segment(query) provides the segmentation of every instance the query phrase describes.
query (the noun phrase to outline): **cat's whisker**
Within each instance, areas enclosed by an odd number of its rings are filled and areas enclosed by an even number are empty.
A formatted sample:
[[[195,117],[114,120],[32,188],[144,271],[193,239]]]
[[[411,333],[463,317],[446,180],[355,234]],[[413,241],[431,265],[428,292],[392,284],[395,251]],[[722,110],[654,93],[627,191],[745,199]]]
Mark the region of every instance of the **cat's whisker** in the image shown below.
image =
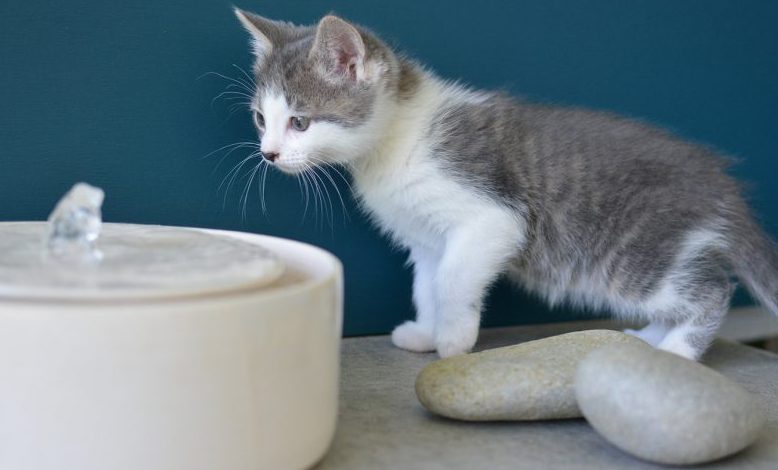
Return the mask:
[[[341,193],[336,182],[332,176],[327,169],[331,169],[342,178],[349,188],[349,190],[353,190],[352,189],[349,183],[341,173],[331,164],[321,159],[314,157],[310,157],[315,161],[321,165],[322,165],[326,168],[322,168],[322,172],[332,185],[336,192],[341,205],[343,216],[344,214],[344,224],[346,219],[350,220],[350,217],[347,211],[345,203]]]
[[[250,148],[253,147],[257,149],[255,152],[259,151],[259,143],[242,143],[239,145],[233,145],[232,148],[227,151],[219,160],[214,167],[211,173],[212,174],[216,172],[226,158],[230,156],[235,151],[248,147]]]
[[[302,204],[303,200],[303,193],[302,186],[301,184],[299,175],[295,175],[295,179],[298,185],[298,189],[300,193],[300,201]]]
[[[246,108],[250,108],[251,106],[251,102],[249,101],[238,101],[231,104],[230,105],[228,109],[233,112],[234,112],[235,109]]]
[[[313,179],[310,175],[310,169],[307,165],[303,170],[303,174],[306,178],[306,179],[310,184],[311,192],[313,199],[313,203],[314,223],[317,224],[319,223],[319,201],[317,187]]]
[[[250,77],[243,68],[233,63],[232,67],[236,69],[240,72],[242,76],[235,77],[235,80],[240,82],[247,88],[253,91],[256,91],[256,84],[254,78]]]
[[[267,215],[267,210],[265,194],[265,190],[268,171],[269,166],[263,159],[262,162],[263,166],[261,179],[260,190],[260,195],[259,193],[263,215]]]
[[[200,159],[205,159],[213,155],[218,152],[232,147],[249,146],[254,146],[259,147],[260,143],[249,141],[240,141],[242,142],[237,142],[225,145],[217,149],[210,152],[202,157]]]
[[[256,91],[256,84],[255,79],[248,74],[244,69],[236,64],[232,64],[233,67],[239,70],[248,81],[248,83],[254,92]]]
[[[249,109],[250,107],[250,103],[248,102],[239,102],[231,105],[228,109],[229,112],[225,121],[231,118],[233,114],[239,110],[244,109]]]
[[[332,169],[341,179],[347,186],[350,191],[353,191],[353,189],[350,182],[341,172],[338,168],[338,167],[328,162],[323,162],[326,166]]]
[[[239,89],[234,89],[237,88],[234,84],[228,86],[226,90],[221,92],[220,95],[225,96],[239,96],[244,97],[249,99],[253,99],[252,95]],[[230,99],[235,99],[233,98],[227,98]]]
[[[250,190],[255,177],[262,166],[262,159],[253,169],[250,173],[246,186],[241,197],[242,201],[242,221],[245,223],[247,216],[247,203]]]
[[[210,106],[213,107],[217,100],[224,98],[226,100],[233,100],[245,98],[242,96],[231,96],[232,92],[226,91],[222,91],[213,98],[210,103]]]
[[[309,184],[307,176],[304,170],[303,172],[298,173],[303,184],[305,192],[305,205],[302,217],[300,222],[304,222],[306,217],[310,201]]]
[[[241,93],[245,93],[242,91],[244,88],[243,86],[232,83],[226,86],[226,90],[237,91]]]
[[[316,198],[317,206],[317,214],[316,221],[321,230],[327,217],[327,210],[322,190],[315,173],[315,167],[307,163],[306,164],[306,168],[311,178],[311,181],[315,190],[314,194]],[[319,219],[319,212],[321,212],[321,219]]]
[[[218,100],[222,98],[226,100],[234,100],[247,98],[250,103],[252,96],[246,93],[235,91],[222,91],[214,97],[211,101],[211,107]]]
[[[336,172],[338,175],[351,190],[351,185],[348,179],[341,173],[340,169],[342,169],[341,164],[328,161],[312,154],[309,158],[319,164],[326,166]]]
[[[233,78],[217,72],[206,72],[206,73],[197,78],[197,80],[209,75],[213,75],[236,84],[237,85],[245,89],[245,91],[252,94],[255,93],[255,89],[254,89],[244,81]]]
[[[203,77],[209,75],[213,75],[230,82],[224,91],[215,96],[211,101],[210,105],[213,107],[214,103],[221,98],[232,101],[241,100],[232,104],[229,108],[229,112],[224,121],[228,121],[238,109],[245,107],[250,107],[254,96],[256,93],[256,85],[252,79],[249,84],[245,80],[233,78],[216,72],[208,72],[198,77],[198,80]],[[246,73],[241,69],[233,64],[233,66],[237,67],[242,73],[248,77]]]
[[[230,188],[234,183],[238,176],[240,171],[245,164],[252,159],[260,156],[262,154],[259,152],[254,152],[248,156],[234,166],[227,174],[223,179],[217,190],[219,192],[227,181],[227,185],[224,191],[223,207],[226,207],[226,200],[230,190]]]
[[[317,180],[321,183],[321,188],[323,189],[322,196],[326,195],[329,209],[329,216],[328,218],[331,230],[335,231],[334,230],[334,209],[331,197],[324,180],[321,177],[316,171],[322,169],[317,166],[312,166],[312,173]],[[324,216],[327,217],[327,206],[325,206]],[[324,197],[322,197],[322,203],[324,203]]]
[[[320,166],[314,166],[314,171],[319,170],[321,174],[317,175],[321,182],[329,202],[330,214],[330,228],[332,233],[334,234],[334,205],[326,184],[328,180],[332,185],[335,191],[341,206],[341,209],[344,216],[344,224],[346,216],[345,205],[341,194],[337,186],[332,178],[328,173],[326,167]]]

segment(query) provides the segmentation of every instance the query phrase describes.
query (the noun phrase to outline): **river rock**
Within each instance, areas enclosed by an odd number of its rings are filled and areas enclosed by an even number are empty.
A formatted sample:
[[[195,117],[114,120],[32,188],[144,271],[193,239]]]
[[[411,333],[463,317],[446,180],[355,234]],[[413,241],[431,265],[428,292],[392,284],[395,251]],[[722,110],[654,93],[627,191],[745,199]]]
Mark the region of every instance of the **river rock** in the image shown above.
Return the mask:
[[[637,344],[625,343],[605,346],[588,355],[582,362],[576,374],[575,394],[582,412],[590,424],[606,439],[619,448],[642,459],[663,464],[676,465],[698,464],[718,459],[739,451],[754,442],[765,424],[765,417],[755,398],[739,385],[710,368],[673,354]]]
[[[610,330],[590,330],[565,334],[515,345],[447,358],[433,362],[421,371],[416,381],[416,393],[421,403],[431,412],[451,418],[471,421],[561,419],[581,416],[574,395],[574,375],[579,362],[591,351],[610,343],[645,343],[634,337]]]

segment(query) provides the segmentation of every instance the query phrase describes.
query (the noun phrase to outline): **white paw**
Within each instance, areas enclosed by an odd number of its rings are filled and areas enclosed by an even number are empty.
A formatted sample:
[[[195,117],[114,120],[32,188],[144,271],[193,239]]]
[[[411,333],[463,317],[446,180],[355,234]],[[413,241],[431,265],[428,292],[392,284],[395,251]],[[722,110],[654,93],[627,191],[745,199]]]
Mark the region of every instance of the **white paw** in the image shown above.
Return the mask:
[[[641,335],[641,334],[640,330],[630,329],[624,329],[623,331],[625,334],[633,336],[645,341],[645,340]]]
[[[423,326],[414,321],[408,321],[396,327],[391,334],[392,343],[399,348],[415,352],[430,352],[436,350],[432,328]]]
[[[668,337],[661,341],[657,347],[659,349],[676,354],[680,356],[693,361],[697,361],[704,351],[700,351],[690,345],[688,341],[682,335],[668,335]]]
[[[467,353],[473,348],[477,340],[478,332],[478,328],[457,331],[456,334],[439,334],[436,339],[437,351],[440,357],[444,358]]]
[[[671,324],[655,321],[653,321],[640,330],[634,330],[628,329],[623,332],[639,338],[656,348],[669,334],[673,328]]]
[[[652,346],[656,348],[663,338],[663,335],[658,335],[654,332],[650,331],[646,331],[647,329],[640,330],[630,329],[623,330],[624,333],[638,338],[642,340]]]

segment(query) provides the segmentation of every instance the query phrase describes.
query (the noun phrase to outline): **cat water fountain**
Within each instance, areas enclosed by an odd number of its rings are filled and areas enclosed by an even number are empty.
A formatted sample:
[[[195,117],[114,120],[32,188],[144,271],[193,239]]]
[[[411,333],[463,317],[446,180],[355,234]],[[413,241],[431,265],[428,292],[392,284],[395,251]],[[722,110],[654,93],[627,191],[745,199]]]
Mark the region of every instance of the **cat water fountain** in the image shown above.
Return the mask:
[[[336,258],[323,250],[297,242],[253,234],[199,229],[100,223],[101,190],[78,184],[58,205],[48,222],[0,222],[0,468],[26,470],[213,470],[296,469],[309,467],[324,454],[333,436],[336,419],[342,308],[342,267]]]

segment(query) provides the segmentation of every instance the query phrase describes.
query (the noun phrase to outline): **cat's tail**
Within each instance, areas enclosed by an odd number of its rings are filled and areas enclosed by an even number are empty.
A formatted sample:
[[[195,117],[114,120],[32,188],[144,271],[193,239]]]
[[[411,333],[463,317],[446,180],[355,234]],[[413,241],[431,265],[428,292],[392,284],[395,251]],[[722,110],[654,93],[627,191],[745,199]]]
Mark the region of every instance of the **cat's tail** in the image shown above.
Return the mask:
[[[778,316],[778,245],[772,240],[768,236],[755,221],[748,219],[735,229],[736,234],[730,249],[730,261],[735,273],[756,300],[774,314]]]

